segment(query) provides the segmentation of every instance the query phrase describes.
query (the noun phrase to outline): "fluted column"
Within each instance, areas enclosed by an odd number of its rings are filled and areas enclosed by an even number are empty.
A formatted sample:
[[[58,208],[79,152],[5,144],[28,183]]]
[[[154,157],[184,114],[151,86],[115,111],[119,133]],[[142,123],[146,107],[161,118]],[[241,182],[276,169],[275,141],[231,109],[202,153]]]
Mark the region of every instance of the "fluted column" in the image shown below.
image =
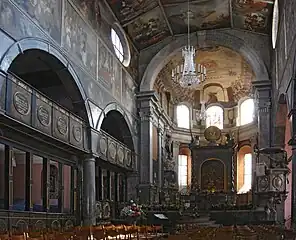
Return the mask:
[[[89,155],[83,161],[83,225],[88,226],[95,225],[96,223],[96,198],[95,179],[95,170],[96,168],[95,163],[95,159],[93,156]]]

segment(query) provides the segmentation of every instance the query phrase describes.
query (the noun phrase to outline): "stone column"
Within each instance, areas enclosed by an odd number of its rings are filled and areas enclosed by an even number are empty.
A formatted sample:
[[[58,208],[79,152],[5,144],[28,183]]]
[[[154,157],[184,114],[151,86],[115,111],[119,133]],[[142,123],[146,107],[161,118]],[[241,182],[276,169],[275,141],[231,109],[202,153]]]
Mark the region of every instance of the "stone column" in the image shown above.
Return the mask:
[[[162,154],[163,150],[163,138],[164,130],[162,128],[158,128],[158,165],[158,188],[160,189],[162,188],[163,180],[163,169],[162,164],[163,158]]]
[[[289,112],[288,117],[290,119],[291,125],[291,134],[292,138],[289,140],[288,144],[291,146],[292,150],[292,175],[292,200],[291,198],[292,211],[291,216],[292,214],[292,227],[294,228],[296,225],[296,109],[293,109]]]
[[[177,177],[176,182],[177,180],[177,186],[178,184],[178,160],[179,152],[180,142],[176,141],[173,141],[173,158],[175,162],[175,167],[174,169]]]
[[[95,159],[94,157],[90,155],[85,158],[83,162],[83,225],[88,226],[95,225],[96,223],[96,199],[95,178]]]
[[[140,133],[140,157],[139,161],[140,183],[138,189],[138,193],[139,199],[141,203],[146,203],[146,204],[151,202],[153,198],[152,194],[153,182],[153,153],[152,148],[153,134],[153,112],[154,104],[157,100],[154,91],[150,92],[143,92],[138,95],[138,99],[140,104],[140,116],[141,120]]]

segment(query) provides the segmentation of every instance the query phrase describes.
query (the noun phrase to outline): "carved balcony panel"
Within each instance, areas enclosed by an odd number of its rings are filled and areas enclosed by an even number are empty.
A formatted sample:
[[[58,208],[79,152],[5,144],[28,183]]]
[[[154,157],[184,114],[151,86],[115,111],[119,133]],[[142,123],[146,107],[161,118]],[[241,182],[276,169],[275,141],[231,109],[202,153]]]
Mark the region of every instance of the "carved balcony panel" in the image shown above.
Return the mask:
[[[57,104],[38,91],[30,87],[21,79],[13,75],[9,74],[0,73],[0,113],[4,114],[23,125],[33,128],[39,132],[51,137],[80,149],[87,149],[86,123],[81,119],[73,114],[69,111]],[[21,129],[24,130],[23,126]]]
[[[107,161],[118,166],[123,167],[130,170],[136,171],[136,154],[132,151],[124,144],[118,141],[118,140],[111,136],[107,133],[101,130],[100,132],[96,132],[97,135],[98,133],[98,139],[97,154]]]

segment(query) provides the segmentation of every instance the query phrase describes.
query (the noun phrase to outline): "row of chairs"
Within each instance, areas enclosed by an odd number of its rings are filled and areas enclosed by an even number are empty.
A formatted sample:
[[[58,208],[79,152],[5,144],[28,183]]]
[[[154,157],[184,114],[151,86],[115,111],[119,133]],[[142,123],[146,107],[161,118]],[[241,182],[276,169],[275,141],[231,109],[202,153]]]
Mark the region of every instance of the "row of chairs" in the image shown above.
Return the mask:
[[[158,226],[133,226],[122,225],[118,226],[111,225],[107,226],[78,227],[69,228],[64,230],[59,231],[50,229],[44,229],[32,230],[24,232],[9,232],[0,234],[0,240],[101,240],[115,239],[117,240],[122,239],[129,240],[136,239],[134,240],[147,239],[155,239],[161,236],[162,231],[162,227]]]
[[[278,226],[260,225],[250,226],[245,225],[243,226],[223,226],[219,227],[205,226],[197,226],[194,228],[189,227],[189,228],[185,230],[181,230],[179,234],[169,235],[168,240],[229,240],[278,240],[283,239],[292,240],[296,240],[296,233],[291,230],[287,230],[282,228]]]

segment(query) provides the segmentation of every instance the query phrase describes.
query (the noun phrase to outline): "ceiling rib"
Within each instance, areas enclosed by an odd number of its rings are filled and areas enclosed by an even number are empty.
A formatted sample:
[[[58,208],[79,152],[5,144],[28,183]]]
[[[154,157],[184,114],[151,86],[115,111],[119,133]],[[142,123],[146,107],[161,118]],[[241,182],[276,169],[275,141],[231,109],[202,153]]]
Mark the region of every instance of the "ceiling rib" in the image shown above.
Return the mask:
[[[117,17],[116,16],[112,9],[108,3],[107,0],[104,0],[104,2],[107,7],[109,11],[112,15],[117,23],[121,25],[123,27],[121,23]],[[132,40],[131,40],[129,35],[127,34],[125,34],[130,43],[131,43],[137,54],[139,54],[139,51]]]
[[[169,29],[171,35],[174,36],[174,33],[172,29],[171,24],[169,22],[166,14],[162,4],[160,0],[158,0],[158,4],[160,8],[166,22]]]

